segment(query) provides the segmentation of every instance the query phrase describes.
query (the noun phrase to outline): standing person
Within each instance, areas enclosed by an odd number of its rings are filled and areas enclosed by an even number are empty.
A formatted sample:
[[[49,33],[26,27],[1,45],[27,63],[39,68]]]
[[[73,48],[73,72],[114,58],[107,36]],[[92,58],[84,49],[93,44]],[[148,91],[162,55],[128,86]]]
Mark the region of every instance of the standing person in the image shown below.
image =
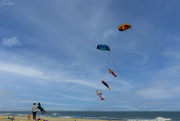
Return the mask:
[[[32,111],[33,115],[33,119],[37,120],[36,119],[37,108],[36,103],[33,103]]]

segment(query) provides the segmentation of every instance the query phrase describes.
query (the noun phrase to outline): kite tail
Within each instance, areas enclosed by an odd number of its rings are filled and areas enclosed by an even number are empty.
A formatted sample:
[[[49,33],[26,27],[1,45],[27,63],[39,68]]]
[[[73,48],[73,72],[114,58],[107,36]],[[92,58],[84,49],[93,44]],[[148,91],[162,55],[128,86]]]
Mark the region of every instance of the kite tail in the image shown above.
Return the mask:
[[[134,35],[137,36],[144,40],[145,40],[158,49],[162,52],[164,52],[164,50],[160,48],[156,45],[150,41],[145,39],[145,38],[142,37],[136,34]]]
[[[109,90],[111,89],[110,87]]]
[[[111,58],[116,69],[123,77],[123,74],[119,71],[117,67],[111,54],[109,54]]]

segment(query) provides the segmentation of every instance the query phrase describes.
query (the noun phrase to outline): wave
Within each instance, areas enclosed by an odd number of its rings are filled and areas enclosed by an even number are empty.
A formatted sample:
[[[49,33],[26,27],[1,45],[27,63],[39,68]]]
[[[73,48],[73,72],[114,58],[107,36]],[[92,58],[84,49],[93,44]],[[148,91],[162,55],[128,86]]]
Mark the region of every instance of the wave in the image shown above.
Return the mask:
[[[170,118],[174,121],[180,121],[180,112],[104,112],[82,111],[47,111],[47,114],[46,112],[43,116],[41,112],[37,112],[37,116],[40,117],[51,117],[55,118],[78,119],[93,119],[108,120],[112,120],[112,121],[116,120],[120,121],[141,120],[139,121],[145,120],[149,121],[154,120],[158,117],[160,116],[166,118]],[[5,116],[26,116],[30,113],[32,117],[32,112],[30,111],[0,111],[0,115]]]
[[[51,114],[56,116],[57,115],[62,115],[58,113],[53,113]]]
[[[24,117],[29,115],[26,114],[14,114],[17,116],[21,116]]]
[[[76,117],[68,116],[60,116],[57,118],[71,118],[72,119]]]
[[[0,115],[5,116],[11,116],[13,114],[9,113],[4,113],[0,114]]]

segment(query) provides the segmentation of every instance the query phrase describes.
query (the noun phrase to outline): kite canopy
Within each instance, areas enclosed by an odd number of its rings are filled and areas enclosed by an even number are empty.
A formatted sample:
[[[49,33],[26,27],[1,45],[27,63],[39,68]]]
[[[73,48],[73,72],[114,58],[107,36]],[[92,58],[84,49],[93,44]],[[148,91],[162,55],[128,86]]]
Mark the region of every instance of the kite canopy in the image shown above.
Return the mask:
[[[98,44],[97,47],[97,49],[101,50],[110,51],[110,49],[108,45]]]
[[[126,23],[125,24],[118,26],[119,31],[122,31],[132,28],[130,25],[131,24]]]

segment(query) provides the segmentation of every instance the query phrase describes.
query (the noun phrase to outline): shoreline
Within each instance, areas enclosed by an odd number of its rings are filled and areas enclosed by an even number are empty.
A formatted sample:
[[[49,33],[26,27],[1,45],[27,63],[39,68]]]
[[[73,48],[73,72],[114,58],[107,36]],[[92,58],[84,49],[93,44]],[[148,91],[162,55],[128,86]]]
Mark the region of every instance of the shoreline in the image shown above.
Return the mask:
[[[91,120],[96,121],[108,121],[108,120],[94,119],[88,119],[74,118],[61,118],[47,117],[38,117],[37,115],[36,119],[41,118],[45,120],[52,121],[93,121]],[[27,116],[14,116],[14,120],[15,121],[34,121],[32,118],[31,116],[31,119],[28,119]],[[8,117],[12,118],[13,116],[4,116],[0,115],[0,121],[11,121],[13,120],[8,119]]]
[[[156,117],[155,119],[129,119],[123,120],[125,119],[119,120],[109,120],[93,119],[89,119],[73,118],[63,118],[47,117],[36,117],[36,120],[37,121],[173,121],[169,118]],[[27,116],[15,116],[14,115],[14,120],[8,119],[8,117],[12,118],[13,116],[4,116],[0,115],[0,121],[36,121],[31,118],[33,117],[30,118],[32,119],[28,119]],[[42,120],[37,120],[39,118],[44,119]]]

